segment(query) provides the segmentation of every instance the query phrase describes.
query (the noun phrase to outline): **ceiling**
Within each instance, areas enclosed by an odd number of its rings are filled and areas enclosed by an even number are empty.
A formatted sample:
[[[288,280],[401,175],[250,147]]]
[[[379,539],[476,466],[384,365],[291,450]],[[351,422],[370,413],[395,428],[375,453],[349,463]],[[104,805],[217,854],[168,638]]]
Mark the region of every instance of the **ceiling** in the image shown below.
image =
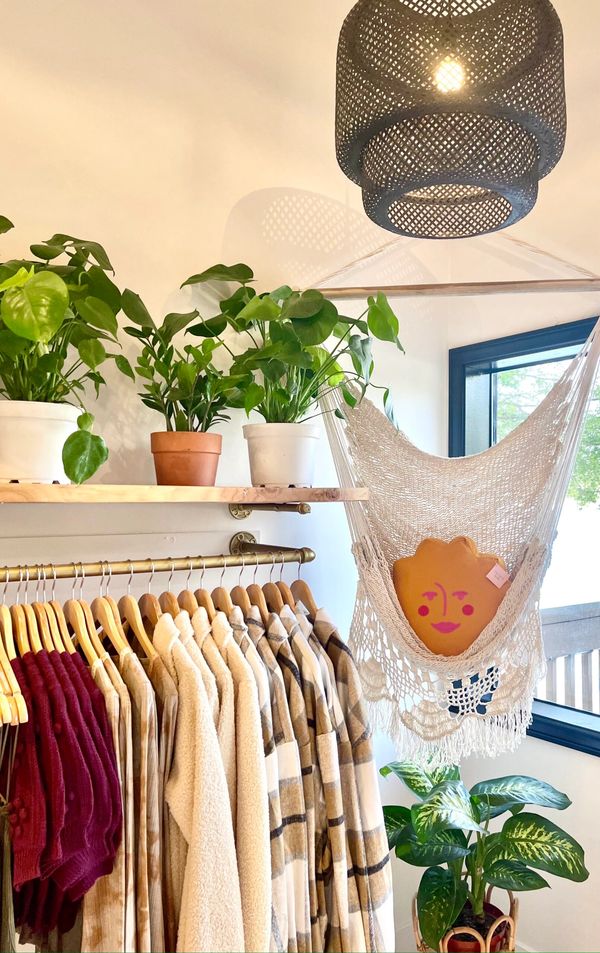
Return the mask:
[[[3,54],[0,61],[3,119],[0,180],[3,184],[2,211],[20,224],[14,242],[38,240],[54,230],[77,230],[108,243],[128,283],[147,284],[162,296],[181,278],[218,257],[250,258],[265,272],[285,270],[288,281],[324,275],[393,238],[364,218],[359,190],[346,179],[336,164],[333,134],[336,42],[350,0],[303,0],[302,4],[267,0],[169,0],[105,0],[100,4],[65,0],[43,5],[34,0],[22,0],[3,9]],[[600,273],[600,187],[600,75],[598,71],[599,0],[554,0],[565,31],[569,129],[565,154],[557,169],[542,183],[537,207],[511,234]],[[448,242],[437,254],[439,275],[447,272]]]

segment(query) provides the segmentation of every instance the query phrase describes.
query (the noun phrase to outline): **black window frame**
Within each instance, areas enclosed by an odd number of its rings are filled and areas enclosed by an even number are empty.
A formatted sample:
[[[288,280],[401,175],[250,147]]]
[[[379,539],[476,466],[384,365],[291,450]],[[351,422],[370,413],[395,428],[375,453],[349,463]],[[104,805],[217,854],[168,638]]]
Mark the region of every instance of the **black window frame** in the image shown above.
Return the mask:
[[[449,457],[465,456],[466,438],[466,384],[468,368],[474,364],[517,358],[558,348],[583,345],[598,321],[597,317],[591,318],[524,332],[487,341],[450,349],[449,354],[449,415],[448,419]],[[600,757],[600,715],[582,711],[550,702],[535,700],[533,710],[533,722],[528,731],[528,735],[545,741]]]

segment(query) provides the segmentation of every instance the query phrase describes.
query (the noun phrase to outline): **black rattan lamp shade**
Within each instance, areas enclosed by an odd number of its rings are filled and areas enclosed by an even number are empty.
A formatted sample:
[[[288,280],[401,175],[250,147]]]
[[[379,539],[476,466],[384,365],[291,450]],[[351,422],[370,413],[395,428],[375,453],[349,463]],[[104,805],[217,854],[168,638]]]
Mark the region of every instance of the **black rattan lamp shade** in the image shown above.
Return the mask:
[[[365,211],[377,224],[398,234],[426,238],[463,238],[502,229],[524,217],[536,203],[539,180],[550,172],[562,155],[566,125],[562,26],[550,0],[359,0],[344,21],[338,46],[336,122],[337,159],[345,174],[362,188]]]

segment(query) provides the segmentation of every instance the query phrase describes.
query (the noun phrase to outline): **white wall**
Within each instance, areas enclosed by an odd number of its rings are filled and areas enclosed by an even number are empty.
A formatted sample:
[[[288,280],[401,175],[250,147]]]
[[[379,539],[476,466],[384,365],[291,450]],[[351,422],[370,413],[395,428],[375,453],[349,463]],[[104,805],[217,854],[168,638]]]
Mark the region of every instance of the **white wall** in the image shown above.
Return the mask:
[[[28,245],[60,230],[103,241],[115,263],[119,284],[137,289],[158,314],[178,305],[177,286],[186,276],[218,260],[249,260],[265,284],[312,282],[389,242],[391,237],[368,223],[360,209],[360,192],[340,174],[333,152],[335,45],[350,0],[283,4],[268,0],[201,3],[196,0],[105,0],[100,4],[61,0],[48,5],[22,0],[3,9],[3,51],[0,61],[3,119],[0,180],[3,184],[2,212],[15,220],[18,229],[0,239],[4,257],[22,254]],[[184,555],[192,545],[224,548],[229,535],[242,527],[256,530],[264,541],[311,545],[319,556],[305,576],[344,629],[348,626],[356,578],[343,508],[319,506],[309,517],[265,515],[238,525],[222,507],[4,507],[0,527],[0,563],[51,558],[61,560],[149,554]],[[423,448],[442,454],[446,450],[447,348],[598,311],[593,299],[522,299],[398,302],[406,358],[384,347],[377,348],[378,379],[392,384],[404,429]],[[543,186],[539,207],[515,233],[592,267],[600,267],[596,233],[600,193],[595,186],[600,127],[593,101],[595,49],[600,10],[597,0],[557,3],[565,21],[571,97],[569,139],[565,160]],[[564,823],[586,845],[592,877],[584,887],[557,883],[551,891],[523,898],[522,941],[533,949],[593,950],[600,927],[596,902],[600,872],[597,814],[598,761],[541,742],[527,741],[516,756],[494,763],[469,763],[468,779],[522,769],[565,787],[576,803]],[[387,282],[518,276],[556,273],[546,264],[497,241],[489,243],[427,244],[403,242],[354,273],[362,281]],[[106,482],[152,482],[147,433],[160,422],[136,401],[130,384],[112,373],[97,416],[112,452],[100,479]],[[220,483],[238,484],[249,480],[239,416],[226,429]],[[395,864],[397,924],[407,923],[415,872]],[[333,466],[324,451],[316,480],[324,484],[334,481]],[[392,802],[404,796],[392,782],[385,782],[385,797]],[[381,764],[394,755],[383,738],[377,748]],[[410,949],[404,931],[398,949]]]

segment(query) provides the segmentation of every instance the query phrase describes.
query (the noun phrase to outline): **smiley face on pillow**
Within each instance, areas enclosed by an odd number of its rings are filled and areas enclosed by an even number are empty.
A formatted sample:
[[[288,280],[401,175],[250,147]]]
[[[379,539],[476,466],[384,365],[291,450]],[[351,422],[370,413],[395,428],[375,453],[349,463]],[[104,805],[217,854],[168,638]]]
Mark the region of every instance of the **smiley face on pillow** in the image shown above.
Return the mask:
[[[493,618],[509,587],[510,581],[504,561],[499,557],[488,554],[480,554],[475,543],[467,537],[458,537],[448,543],[437,539],[427,539],[420,543],[414,555],[396,560],[393,569],[393,582],[400,604],[414,632],[433,653],[448,656],[458,655],[470,646]]]

